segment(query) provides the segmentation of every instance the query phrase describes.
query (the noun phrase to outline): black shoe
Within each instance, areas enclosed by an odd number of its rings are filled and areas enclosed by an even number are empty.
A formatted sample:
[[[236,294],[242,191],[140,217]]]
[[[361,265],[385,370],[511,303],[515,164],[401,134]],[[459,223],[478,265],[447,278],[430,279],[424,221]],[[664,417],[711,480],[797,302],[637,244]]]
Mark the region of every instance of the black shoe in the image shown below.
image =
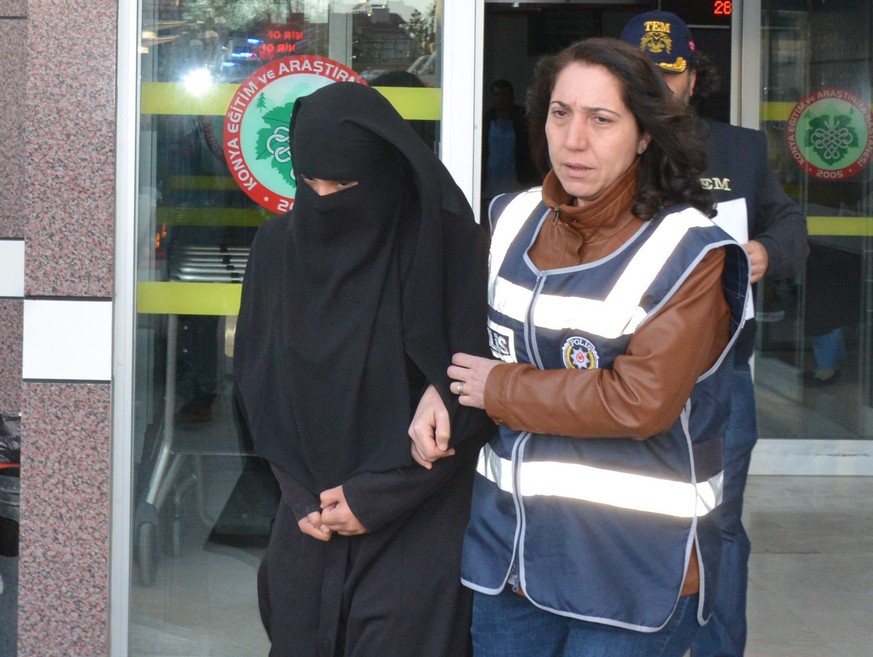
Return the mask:
[[[187,403],[175,414],[175,421],[181,426],[186,426],[190,427],[206,425],[212,421],[212,402],[196,399]]]

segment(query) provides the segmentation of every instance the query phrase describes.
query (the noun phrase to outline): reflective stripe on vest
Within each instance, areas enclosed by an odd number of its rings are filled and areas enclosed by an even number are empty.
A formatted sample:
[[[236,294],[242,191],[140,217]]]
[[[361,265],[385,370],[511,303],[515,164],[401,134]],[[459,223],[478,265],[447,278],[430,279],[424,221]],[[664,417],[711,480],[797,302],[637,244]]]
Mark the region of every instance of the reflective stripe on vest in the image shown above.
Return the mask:
[[[723,490],[723,472],[718,473],[705,482],[695,483],[683,482],[592,467],[580,464],[548,461],[528,461],[520,463],[518,471],[519,493],[523,496],[556,496],[645,512],[685,518],[692,518],[706,515],[721,503]],[[504,491],[514,493],[512,462],[497,455],[487,444],[480,452],[477,471]]]
[[[521,194],[509,204],[498,222],[490,265],[489,302],[494,310],[523,324],[532,305],[533,311],[532,324],[540,328],[558,330],[578,330],[609,339],[632,334],[649,313],[637,305],[685,234],[693,228],[713,226],[712,222],[695,209],[689,208],[674,214],[657,228],[630,262],[605,299],[594,299],[546,294],[539,294],[533,306],[534,291],[499,277],[500,266],[512,241],[540,199],[538,192]]]
[[[507,252],[520,229],[541,200],[541,188],[535,188],[519,194],[510,202],[501,214],[499,220],[492,236],[489,252],[489,276],[488,299],[494,299],[494,284]],[[545,209],[544,214],[549,212]]]

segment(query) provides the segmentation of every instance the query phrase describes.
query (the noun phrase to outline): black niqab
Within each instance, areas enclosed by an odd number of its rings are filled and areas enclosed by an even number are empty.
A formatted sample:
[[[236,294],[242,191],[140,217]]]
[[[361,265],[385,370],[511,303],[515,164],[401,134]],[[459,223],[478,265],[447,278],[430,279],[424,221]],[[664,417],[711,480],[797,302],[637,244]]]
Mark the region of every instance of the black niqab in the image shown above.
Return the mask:
[[[258,453],[290,474],[315,495],[361,472],[380,472],[413,464],[407,431],[414,405],[426,381],[436,384],[450,410],[455,441],[482,430],[488,420],[482,412],[460,407],[448,388],[447,368],[455,351],[487,355],[485,324],[486,249],[483,231],[475,224],[465,198],[437,158],[379,92],[356,83],[335,83],[296,101],[291,130],[292,157],[299,187],[292,211],[265,224],[256,236],[249,259],[239,319],[234,367],[238,398]],[[303,181],[303,177],[358,183],[321,198]]]

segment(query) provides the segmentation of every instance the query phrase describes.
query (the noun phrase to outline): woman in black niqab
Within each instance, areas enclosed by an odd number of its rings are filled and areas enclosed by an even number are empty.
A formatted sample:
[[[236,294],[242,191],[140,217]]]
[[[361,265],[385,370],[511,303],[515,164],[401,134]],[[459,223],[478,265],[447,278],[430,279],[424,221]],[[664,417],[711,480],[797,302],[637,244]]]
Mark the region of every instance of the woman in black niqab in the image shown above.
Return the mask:
[[[258,453],[269,461],[282,487],[282,498],[259,578],[260,609],[272,644],[271,656],[415,655],[439,657],[466,654],[470,601],[459,580],[459,561],[476,453],[494,429],[484,413],[459,406],[446,374],[453,352],[488,354],[485,331],[487,250],[484,233],[475,223],[466,200],[438,159],[378,91],[355,83],[335,83],[296,101],[290,135],[297,194],[292,212],[265,223],[254,240],[247,267],[237,331],[234,366],[238,405]],[[417,401],[428,384],[435,386],[449,409],[456,455],[427,470],[413,463],[407,431]],[[327,542],[303,533],[298,524],[320,510],[324,492],[338,489],[365,534],[329,536]],[[334,181],[335,192],[321,197],[307,181]]]

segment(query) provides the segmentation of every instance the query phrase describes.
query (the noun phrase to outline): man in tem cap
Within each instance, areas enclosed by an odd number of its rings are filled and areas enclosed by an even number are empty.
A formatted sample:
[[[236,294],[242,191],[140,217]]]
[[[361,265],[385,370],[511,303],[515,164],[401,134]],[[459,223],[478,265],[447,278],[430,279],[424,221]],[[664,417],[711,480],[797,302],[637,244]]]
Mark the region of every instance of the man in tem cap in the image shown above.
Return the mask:
[[[635,17],[626,25],[621,35],[621,39],[634,45],[638,45],[661,70],[668,73],[684,73],[694,57],[696,49],[691,33],[687,25],[673,13],[661,11],[652,11]]]
[[[743,245],[751,262],[751,281],[754,285],[765,275],[774,278],[796,277],[802,274],[808,250],[806,220],[797,204],[786,195],[768,165],[766,136],[761,132],[703,118],[701,122],[708,135],[709,165],[701,180],[704,187],[712,192],[717,201],[717,215],[714,220]],[[741,520],[744,493],[752,450],[757,440],[755,398],[750,365],[754,347],[755,321],[750,308],[747,321],[735,345],[731,414],[724,442],[724,471],[722,511],[722,555],[714,611],[708,623],[700,629],[692,646],[691,657],[741,657],[744,653],[747,633],[746,604],[750,543]],[[631,18],[619,37],[643,50],[660,70],[665,81],[678,99],[689,104],[698,81],[705,73],[712,80],[713,72],[704,70],[704,63],[686,23],[674,13],[661,11],[650,11]]]

